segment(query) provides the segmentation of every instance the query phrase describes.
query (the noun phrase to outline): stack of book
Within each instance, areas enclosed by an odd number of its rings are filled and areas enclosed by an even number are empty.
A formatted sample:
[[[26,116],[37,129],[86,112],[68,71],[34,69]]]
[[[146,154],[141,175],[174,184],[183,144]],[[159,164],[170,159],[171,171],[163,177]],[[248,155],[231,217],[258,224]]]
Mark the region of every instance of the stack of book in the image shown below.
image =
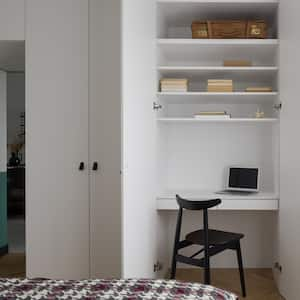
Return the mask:
[[[161,93],[162,92],[187,92],[188,90],[188,79],[182,78],[164,78],[160,80]]]
[[[263,92],[261,93],[266,92],[272,92],[272,87],[248,87],[247,89],[246,87],[246,92]]]
[[[225,111],[201,111],[203,112],[196,113],[194,116],[194,118],[204,120],[217,120],[230,119],[231,116]]]
[[[207,91],[210,92],[233,92],[233,81],[231,80],[222,80],[224,79],[219,80],[215,80],[209,79],[207,85]]]

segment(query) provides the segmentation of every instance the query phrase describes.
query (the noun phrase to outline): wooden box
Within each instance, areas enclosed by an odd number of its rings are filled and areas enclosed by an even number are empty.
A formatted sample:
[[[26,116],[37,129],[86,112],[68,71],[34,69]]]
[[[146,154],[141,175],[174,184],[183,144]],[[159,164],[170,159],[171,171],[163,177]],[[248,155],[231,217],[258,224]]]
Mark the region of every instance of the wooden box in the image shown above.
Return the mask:
[[[258,38],[265,39],[267,36],[267,26],[266,22],[262,20],[263,21],[248,21],[247,28],[247,38]]]
[[[224,21],[208,21],[208,29],[209,37],[218,39],[218,38],[222,39],[231,38],[246,38],[247,30],[247,22],[242,20],[228,20]]]
[[[193,22],[191,26],[192,32],[192,38],[197,39],[205,38],[209,38],[208,30],[208,26],[207,22],[202,22],[197,21]]]
[[[227,67],[248,67],[252,65],[251,61],[247,60],[224,60],[223,63],[224,66]]]

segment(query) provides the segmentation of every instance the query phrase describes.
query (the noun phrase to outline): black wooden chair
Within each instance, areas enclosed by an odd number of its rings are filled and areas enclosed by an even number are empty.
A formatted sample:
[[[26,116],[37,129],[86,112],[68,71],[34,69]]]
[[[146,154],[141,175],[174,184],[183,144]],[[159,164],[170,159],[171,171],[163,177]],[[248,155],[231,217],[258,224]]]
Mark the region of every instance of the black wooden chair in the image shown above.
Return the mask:
[[[177,262],[181,262],[187,264],[204,268],[204,284],[210,284],[210,257],[215,255],[228,249],[235,250],[237,254],[241,285],[243,297],[246,297],[246,291],[242,259],[240,241],[244,236],[243,234],[227,232],[216,230],[208,229],[208,209],[216,206],[221,203],[221,199],[216,199],[204,201],[192,201],[184,199],[177,195],[176,196],[177,202],[179,206],[175,237],[171,273],[171,279],[174,279],[176,274],[176,266]],[[192,232],[187,234],[184,240],[180,241],[180,236],[181,230],[183,209],[190,210],[203,210],[203,229]],[[179,250],[190,246],[192,245],[199,245],[204,247],[189,257],[178,253]],[[202,253],[204,254],[202,258],[194,258]]]

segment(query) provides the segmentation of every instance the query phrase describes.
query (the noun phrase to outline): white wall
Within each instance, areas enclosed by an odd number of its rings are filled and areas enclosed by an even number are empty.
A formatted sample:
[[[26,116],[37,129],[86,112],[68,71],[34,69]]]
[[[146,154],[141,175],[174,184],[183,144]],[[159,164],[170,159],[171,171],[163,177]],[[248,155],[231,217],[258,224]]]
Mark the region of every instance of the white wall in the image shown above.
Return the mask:
[[[167,154],[165,158],[167,167],[164,180],[165,183],[164,190],[203,190],[216,191],[225,187],[228,166],[235,165],[257,166],[261,169],[260,186],[260,190],[264,192],[273,192],[277,191],[277,179],[274,174],[275,166],[277,159],[277,151],[278,143],[274,146],[277,135],[270,124],[263,125],[241,124],[212,124],[207,124],[174,124],[165,126],[161,126],[161,130],[167,131],[168,137],[164,141]]]
[[[25,0],[0,0],[0,5],[1,9],[0,12],[0,40],[25,40]]]
[[[122,90],[123,112],[123,229],[123,277],[153,277],[153,264],[156,259],[156,213],[155,200],[156,196],[155,185],[156,178],[155,169],[156,162],[155,151],[155,130],[156,122],[152,104],[156,96],[156,79],[155,66],[156,60],[155,49],[156,45],[155,40],[155,0],[122,0]]]
[[[25,112],[25,73],[8,73],[7,78],[7,144],[11,144],[16,143],[19,141],[18,135],[21,129],[20,126],[21,121],[20,118],[21,113]],[[22,152],[23,156],[23,162],[25,161],[24,152],[24,148]],[[8,160],[10,156],[10,151],[8,153]],[[8,152],[11,149],[8,146]]]

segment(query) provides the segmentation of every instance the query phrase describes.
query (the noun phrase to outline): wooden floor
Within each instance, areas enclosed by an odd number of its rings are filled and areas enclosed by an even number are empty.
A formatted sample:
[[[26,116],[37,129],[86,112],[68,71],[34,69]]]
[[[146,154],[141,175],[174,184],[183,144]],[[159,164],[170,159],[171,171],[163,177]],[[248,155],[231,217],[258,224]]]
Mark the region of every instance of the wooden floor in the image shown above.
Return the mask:
[[[273,277],[271,269],[246,269],[245,271],[247,294],[247,298],[242,298],[240,288],[239,274],[237,269],[212,269],[211,274],[212,280],[211,284],[215,286],[232,292],[238,295],[240,299],[255,300],[284,300],[280,296],[277,290]],[[202,271],[197,269],[178,269],[176,279],[184,281],[195,282],[202,282]]]
[[[14,277],[23,278],[25,277],[25,255],[23,254],[11,254],[0,257],[0,277],[3,278],[10,278]]]
[[[273,279],[272,272],[270,269],[246,269],[245,271],[247,292],[247,300],[282,300],[277,291],[275,283]],[[242,299],[240,292],[240,284],[238,270],[236,269],[212,269],[212,285],[235,293]],[[0,258],[0,278],[7,278],[16,277],[25,278],[25,256],[22,254],[11,254],[1,257]],[[195,282],[202,282],[202,271],[197,269],[178,269],[176,279],[184,281]]]

